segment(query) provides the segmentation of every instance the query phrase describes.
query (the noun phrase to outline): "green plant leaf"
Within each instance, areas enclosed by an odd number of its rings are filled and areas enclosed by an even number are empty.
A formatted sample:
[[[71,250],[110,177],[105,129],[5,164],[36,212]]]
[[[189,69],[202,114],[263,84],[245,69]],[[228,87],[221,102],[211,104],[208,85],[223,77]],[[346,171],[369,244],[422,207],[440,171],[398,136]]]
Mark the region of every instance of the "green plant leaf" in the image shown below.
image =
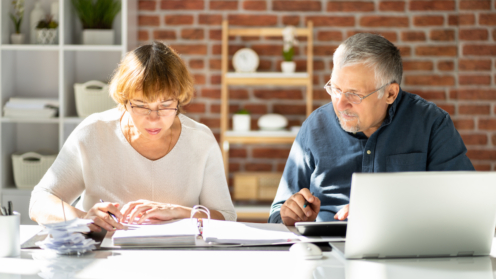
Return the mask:
[[[84,29],[112,29],[113,22],[115,18],[121,9],[121,2],[118,0],[72,0],[72,3],[82,23]]]

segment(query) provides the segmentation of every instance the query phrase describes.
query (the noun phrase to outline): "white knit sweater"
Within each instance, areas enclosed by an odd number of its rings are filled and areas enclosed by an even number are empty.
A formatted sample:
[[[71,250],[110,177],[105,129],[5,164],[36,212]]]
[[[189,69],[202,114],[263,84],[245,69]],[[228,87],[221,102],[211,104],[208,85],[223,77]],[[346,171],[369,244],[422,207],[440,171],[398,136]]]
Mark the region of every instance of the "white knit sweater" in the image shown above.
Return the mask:
[[[226,220],[235,221],[236,216],[227,185],[220,148],[209,128],[181,114],[179,116],[182,127],[180,136],[175,146],[166,156],[154,161],[145,158],[132,147],[123,135],[120,125],[121,111],[114,109],[89,116],[74,130],[65,143],[54,163],[33,191],[29,208],[48,193],[55,195],[70,204],[81,194],[81,199],[76,207],[86,212],[101,199],[110,202],[118,202],[122,206],[129,202],[142,199],[191,207],[200,203],[210,209],[219,211]]]

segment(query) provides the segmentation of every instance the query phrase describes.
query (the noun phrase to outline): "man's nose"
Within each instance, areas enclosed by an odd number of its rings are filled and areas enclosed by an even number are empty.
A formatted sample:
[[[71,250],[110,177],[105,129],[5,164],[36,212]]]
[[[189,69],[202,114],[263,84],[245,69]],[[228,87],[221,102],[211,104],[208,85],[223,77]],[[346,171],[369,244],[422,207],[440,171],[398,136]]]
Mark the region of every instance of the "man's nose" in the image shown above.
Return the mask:
[[[347,98],[346,99],[345,94],[341,94],[338,98],[334,98],[333,102],[337,103],[336,104],[336,108],[340,111],[343,111],[351,107],[351,102],[349,102]]]

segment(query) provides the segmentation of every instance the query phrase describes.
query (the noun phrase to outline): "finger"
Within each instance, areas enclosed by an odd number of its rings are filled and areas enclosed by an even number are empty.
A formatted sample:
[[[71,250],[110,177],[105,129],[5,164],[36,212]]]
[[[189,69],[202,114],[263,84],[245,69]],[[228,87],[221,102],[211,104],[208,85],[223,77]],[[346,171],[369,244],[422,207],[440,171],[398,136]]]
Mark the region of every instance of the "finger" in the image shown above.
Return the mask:
[[[118,220],[122,218],[122,213],[118,210],[119,205],[118,203],[114,203],[108,206],[108,212],[112,213],[117,219]]]
[[[343,207],[340,211],[339,209],[338,213],[336,214],[337,216],[338,217],[334,219],[342,220],[341,221],[346,219],[348,216],[349,207],[347,206]]]
[[[304,199],[310,203],[313,203],[315,198],[315,196],[311,193],[309,189],[305,188],[304,188],[298,192],[299,194],[303,196]]]
[[[108,223],[110,216],[107,215],[109,214],[103,214],[103,211],[101,215],[94,216],[93,221],[94,224],[108,231],[110,231],[114,230],[113,226]]]
[[[134,223],[136,217],[141,216],[139,215],[144,213],[143,212],[149,209],[151,209],[151,207],[143,205],[138,205],[131,211],[130,216],[128,222],[130,224]]]
[[[301,220],[296,213],[295,213],[288,207],[284,205],[281,208],[281,217],[285,225],[294,225],[294,223]]]
[[[312,210],[311,219],[315,220],[317,216],[320,211],[321,202],[319,198],[315,196],[315,198],[313,202],[309,204],[309,208]]]
[[[306,217],[305,213],[301,207],[295,202],[291,201],[289,201],[286,205],[287,210],[291,211],[295,216],[295,218],[294,219],[298,221],[306,221]]]
[[[128,217],[134,209],[134,208],[142,203],[138,201],[139,202],[131,202],[125,205],[123,208],[124,212],[122,214],[122,222],[126,221],[125,220],[125,217]],[[129,220],[130,220],[129,218],[128,222],[129,224]],[[124,210],[124,208],[125,208],[127,209]]]
[[[91,224],[88,226],[91,231],[94,232],[98,233],[101,232],[101,228],[98,226],[94,224]]]
[[[303,220],[306,220],[312,213],[312,211],[309,206],[305,207],[305,205],[306,200],[301,194],[297,193],[291,197],[287,204],[291,209],[294,212]]]

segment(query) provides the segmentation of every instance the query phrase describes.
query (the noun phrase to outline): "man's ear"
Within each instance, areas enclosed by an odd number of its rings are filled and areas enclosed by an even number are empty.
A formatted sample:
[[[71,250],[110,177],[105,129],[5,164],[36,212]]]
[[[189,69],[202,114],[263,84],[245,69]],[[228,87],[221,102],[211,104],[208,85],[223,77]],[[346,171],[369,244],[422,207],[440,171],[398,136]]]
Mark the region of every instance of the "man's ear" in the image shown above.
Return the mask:
[[[400,88],[399,89],[399,84],[395,83],[392,83],[386,87],[385,96],[387,105],[388,104],[392,104],[398,96]]]

